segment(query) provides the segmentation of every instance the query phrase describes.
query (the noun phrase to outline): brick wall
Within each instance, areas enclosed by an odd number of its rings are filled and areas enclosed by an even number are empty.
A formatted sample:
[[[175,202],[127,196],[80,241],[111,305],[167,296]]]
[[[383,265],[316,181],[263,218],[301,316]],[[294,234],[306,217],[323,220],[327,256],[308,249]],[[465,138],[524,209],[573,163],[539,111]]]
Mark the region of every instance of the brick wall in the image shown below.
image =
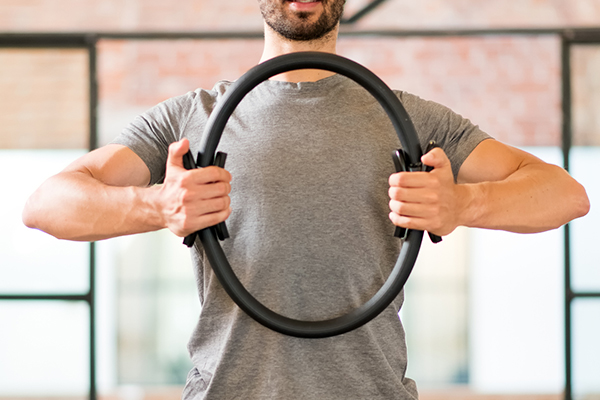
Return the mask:
[[[560,145],[560,43],[555,37],[547,36],[531,37],[414,38],[407,39],[389,38],[343,38],[338,45],[339,53],[364,64],[385,80],[391,87],[416,93],[422,97],[439,102],[468,117],[498,139],[517,145]],[[262,48],[262,40],[148,41],[121,41],[103,40],[99,47],[99,75],[103,125],[102,136],[108,140],[139,112],[167,98],[201,87],[210,89],[220,79],[235,79],[259,61]]]
[[[176,2],[159,0],[4,0],[0,4],[0,31],[51,31],[146,30],[238,30],[261,29],[262,25],[256,0],[211,1],[207,0],[180,0]],[[357,27],[368,29],[415,29],[449,27],[454,28],[580,26],[598,25],[600,18],[600,3],[596,0],[425,0],[418,1],[400,0],[387,0],[382,6],[364,19]],[[347,9],[350,14],[365,4],[368,0],[347,0]]]
[[[475,37],[471,38],[421,38],[401,39],[345,38],[340,41],[339,51],[371,68],[392,86],[443,103],[471,119],[497,138],[515,145],[558,145],[560,134],[560,97],[559,42],[554,37]],[[162,100],[200,87],[211,88],[218,79],[235,79],[259,60],[262,45],[260,40],[196,41],[105,41],[99,43],[100,123],[101,143],[107,142],[134,116]],[[238,0],[219,2],[200,0],[181,0],[176,3],[153,0],[3,0],[0,4],[0,31],[61,31],[244,30],[259,31],[262,25],[256,1]],[[495,0],[427,0],[419,1],[389,0],[350,29],[413,29],[564,26],[590,26],[600,24],[600,3],[596,0],[525,0],[515,1]],[[347,10],[350,15],[364,5],[368,0],[348,0]],[[11,102],[6,96],[0,102]]]
[[[111,102],[121,105],[136,105],[151,106],[170,97],[201,87],[209,89],[219,80],[224,79],[235,80],[259,61],[262,50],[262,40],[199,40],[151,41],[101,40],[98,47],[99,61],[100,101]]]
[[[72,49],[0,49],[0,140],[0,148],[89,148],[88,68],[88,56],[86,50]]]
[[[447,28],[477,28],[538,27],[591,26],[597,26],[600,22],[600,2],[592,0],[427,0],[418,1],[398,0],[388,0],[375,12],[359,24],[359,28],[376,29],[394,28],[399,29]]]
[[[600,46],[587,46],[574,46],[571,53],[572,57],[572,65],[573,75],[572,86],[573,108],[573,144],[576,146],[600,146],[600,109]]]
[[[244,0],[226,1],[186,0],[170,1],[150,0],[4,0],[0,4],[0,30],[17,31],[120,31],[169,30],[259,29],[263,26],[256,2]]]

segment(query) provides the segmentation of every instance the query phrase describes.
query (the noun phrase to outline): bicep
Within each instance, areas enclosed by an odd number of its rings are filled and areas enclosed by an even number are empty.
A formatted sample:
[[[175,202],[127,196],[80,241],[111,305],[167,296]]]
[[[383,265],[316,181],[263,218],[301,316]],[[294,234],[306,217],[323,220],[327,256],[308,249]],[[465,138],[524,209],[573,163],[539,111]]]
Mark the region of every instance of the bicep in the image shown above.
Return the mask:
[[[457,179],[459,183],[474,183],[488,181],[499,181],[505,179],[519,169],[527,165],[537,163],[544,163],[540,159],[524,151],[502,143],[493,139],[488,139],[481,142],[471,153],[464,162],[459,171]]]
[[[110,144],[93,151],[81,157],[68,166],[63,172],[80,172],[88,174],[94,178],[106,184],[113,186],[146,186],[149,184],[151,175],[149,169],[142,159],[134,152],[126,146],[115,144]]]

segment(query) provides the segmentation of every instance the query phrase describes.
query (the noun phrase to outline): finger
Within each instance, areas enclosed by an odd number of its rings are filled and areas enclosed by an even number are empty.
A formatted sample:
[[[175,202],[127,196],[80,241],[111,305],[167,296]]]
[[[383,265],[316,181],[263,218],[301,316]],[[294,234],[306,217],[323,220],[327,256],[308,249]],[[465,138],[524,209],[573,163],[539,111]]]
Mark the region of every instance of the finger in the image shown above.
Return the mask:
[[[195,169],[189,171],[191,178],[195,184],[203,185],[216,182],[231,182],[232,178],[231,174],[226,170],[222,168],[214,166],[210,166],[208,167]]]
[[[221,222],[226,221],[231,214],[231,208],[227,208],[227,209],[212,213],[205,214],[198,219],[199,227],[197,230],[216,225]]]
[[[423,204],[415,203],[400,202],[395,200],[390,200],[389,205],[390,210],[395,213],[399,215],[404,217],[415,218],[429,218],[432,214],[432,207]]]
[[[390,187],[420,188],[427,187],[429,181],[431,177],[428,173],[424,172],[401,172],[394,174],[390,175],[389,182]]]
[[[209,183],[203,185],[201,190],[194,191],[195,195],[188,201],[200,201],[218,198],[228,196],[231,191],[231,186],[229,182],[220,181],[218,182]]]
[[[424,231],[427,230],[427,220],[423,218],[409,217],[397,214],[393,212],[389,212],[389,218],[395,226],[399,226],[407,229],[420,230]]]
[[[229,196],[220,197],[206,200],[201,202],[197,203],[197,210],[190,210],[193,215],[201,216],[213,213],[217,213],[221,212],[230,208],[230,200]]]
[[[181,218],[180,223],[186,230],[191,229],[196,229],[199,225],[199,221],[206,215],[215,213],[219,213],[230,208],[230,200],[229,196],[226,196],[217,198],[200,201],[190,201],[187,198],[181,210]]]
[[[437,147],[425,154],[421,157],[421,161],[426,165],[437,169],[446,167],[450,167],[450,162],[444,151],[441,148]]]
[[[192,219],[189,219],[181,225],[181,228],[171,230],[178,236],[184,237],[192,233],[208,227],[216,225],[221,222],[225,221],[231,214],[231,209],[229,206],[228,208],[211,213],[203,214],[199,215]]]
[[[391,200],[393,200],[411,203],[431,204],[435,203],[438,199],[436,194],[430,190],[423,188],[408,188],[391,186],[388,191],[388,194]]]
[[[170,145],[169,144],[167,163],[167,167],[172,166],[184,168],[183,161],[183,156],[188,152],[189,148],[189,143],[188,139],[183,139]]]

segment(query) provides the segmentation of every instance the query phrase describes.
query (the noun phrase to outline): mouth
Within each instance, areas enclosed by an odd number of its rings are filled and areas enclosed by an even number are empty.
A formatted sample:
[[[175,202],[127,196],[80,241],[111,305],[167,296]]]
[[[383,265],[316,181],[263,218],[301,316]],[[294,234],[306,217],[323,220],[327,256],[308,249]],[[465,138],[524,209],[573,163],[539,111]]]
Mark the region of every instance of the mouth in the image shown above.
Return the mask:
[[[290,3],[307,4],[320,3],[323,1],[321,0],[285,0],[285,1]]]
[[[319,6],[322,2],[322,0],[284,0],[290,5],[293,10],[300,11],[309,11],[316,10],[316,7]]]

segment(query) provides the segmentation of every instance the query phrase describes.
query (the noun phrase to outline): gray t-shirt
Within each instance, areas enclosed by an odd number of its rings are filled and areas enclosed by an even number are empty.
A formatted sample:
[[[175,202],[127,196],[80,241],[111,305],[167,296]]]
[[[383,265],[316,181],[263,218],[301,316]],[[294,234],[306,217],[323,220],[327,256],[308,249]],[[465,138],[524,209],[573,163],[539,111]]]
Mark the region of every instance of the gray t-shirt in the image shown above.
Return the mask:
[[[231,238],[221,243],[230,263],[246,288],[263,304],[281,314],[298,319],[319,320],[341,315],[367,301],[385,282],[399,254],[401,242],[393,236],[394,227],[388,218],[388,177],[395,171],[390,153],[401,146],[391,122],[377,101],[360,86],[339,74],[316,82],[293,83],[276,81],[265,81],[246,96],[229,120],[217,150],[228,153],[226,168],[233,175],[231,198],[233,211],[227,223]],[[216,279],[198,240],[192,252],[202,311],[188,345],[194,367],[188,377],[183,399],[417,399],[416,384],[405,376],[407,364],[405,336],[398,314],[403,301],[403,293],[373,321],[347,334],[324,339],[300,339],[276,333],[255,322],[233,303]],[[113,142],[128,146],[143,159],[151,171],[152,184],[163,181],[169,143],[188,137],[193,154],[197,153],[207,118],[231,82],[218,82],[212,91],[198,90],[167,100],[140,116]],[[397,93],[416,127],[422,146],[434,139],[450,157],[455,177],[464,160],[481,141],[489,137],[470,122],[442,106],[403,92]]]

